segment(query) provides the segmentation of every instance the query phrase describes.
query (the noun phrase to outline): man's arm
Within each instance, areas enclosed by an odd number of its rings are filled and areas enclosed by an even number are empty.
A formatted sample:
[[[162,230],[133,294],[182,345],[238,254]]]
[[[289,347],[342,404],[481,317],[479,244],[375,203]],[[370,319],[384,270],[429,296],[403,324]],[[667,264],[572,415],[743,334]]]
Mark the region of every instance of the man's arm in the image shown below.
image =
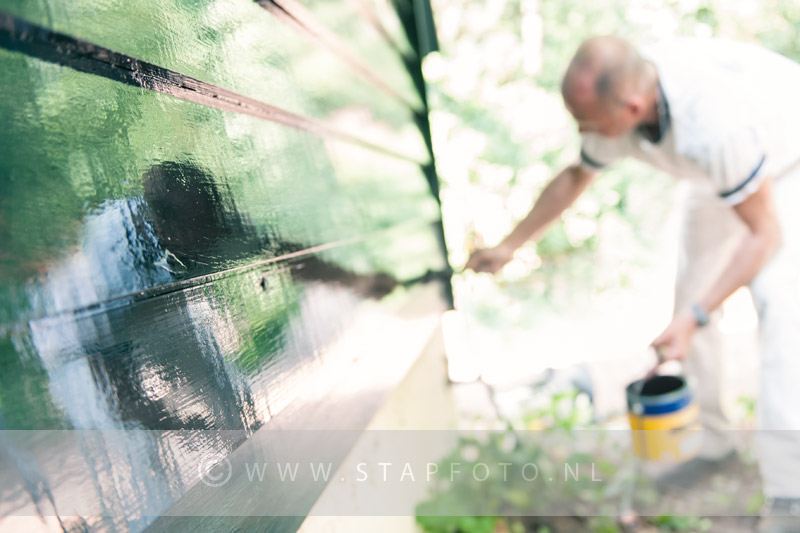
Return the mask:
[[[539,196],[530,212],[526,216],[499,245],[493,248],[477,251],[472,254],[465,267],[480,272],[489,272],[494,273],[501,269],[512,257],[515,250],[528,240],[539,238],[547,227],[584,191],[597,173],[578,164],[574,164],[564,169],[551,180]]]
[[[715,309],[738,288],[750,282],[779,249],[781,241],[781,231],[772,196],[772,181],[768,177],[757,191],[733,208],[749,230],[726,267],[705,295],[697,295],[701,298],[695,302],[704,310],[709,312]],[[697,327],[696,319],[691,309],[685,309],[678,312],[673,320],[663,333],[651,343],[656,349],[663,348],[664,359],[682,359],[687,355],[692,335]]]
[[[723,272],[711,288],[698,302],[701,307],[709,312],[715,309],[736,290],[752,280],[780,247],[781,239],[780,225],[774,205],[772,193],[772,180],[767,178],[758,190],[733,208],[737,214],[746,225],[749,231]]]

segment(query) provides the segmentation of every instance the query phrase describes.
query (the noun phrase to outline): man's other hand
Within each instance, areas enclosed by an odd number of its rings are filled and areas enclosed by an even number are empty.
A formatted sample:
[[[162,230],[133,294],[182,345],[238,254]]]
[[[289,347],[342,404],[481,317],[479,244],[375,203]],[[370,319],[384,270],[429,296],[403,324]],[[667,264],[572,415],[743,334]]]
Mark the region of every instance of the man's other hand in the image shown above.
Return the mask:
[[[693,314],[689,310],[676,314],[676,315],[667,327],[650,345],[660,354],[658,363],[651,373],[664,362],[671,360],[683,361],[688,354],[693,334],[697,328],[696,320]]]
[[[465,265],[465,270],[470,269],[476,272],[485,272],[494,274],[500,270],[506,264],[513,258],[513,251],[501,245],[497,247],[474,251]]]

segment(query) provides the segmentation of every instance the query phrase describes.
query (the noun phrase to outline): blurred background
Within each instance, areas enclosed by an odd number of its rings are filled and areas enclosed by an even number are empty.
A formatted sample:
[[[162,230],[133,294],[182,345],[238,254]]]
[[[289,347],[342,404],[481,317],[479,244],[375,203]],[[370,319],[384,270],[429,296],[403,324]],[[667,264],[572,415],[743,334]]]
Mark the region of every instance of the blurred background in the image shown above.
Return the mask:
[[[497,244],[530,209],[536,196],[554,174],[577,158],[579,143],[576,127],[562,104],[559,88],[561,74],[581,40],[596,34],[615,34],[641,44],[678,35],[705,37],[717,36],[757,42],[796,60],[800,59],[800,45],[796,38],[800,24],[800,5],[792,1],[602,0],[596,2],[543,0],[493,0],[474,2],[432,0],[441,50],[428,55],[422,67],[429,86],[433,142],[442,189],[443,216],[450,261],[457,273],[474,249]],[[463,365],[451,370],[451,378],[467,380],[479,374],[490,384],[501,385],[531,377],[548,367],[564,367],[587,361],[653,361],[646,346],[665,326],[671,314],[681,187],[668,177],[632,160],[607,169],[537,244],[527,243],[497,276],[464,272],[453,277],[455,303],[461,314],[450,321],[453,328],[467,332],[471,340],[454,349],[465,353]],[[756,322],[747,291],[740,291],[726,303],[723,326],[734,341],[751,339]],[[752,391],[755,363],[752,356],[742,362],[743,391]]]

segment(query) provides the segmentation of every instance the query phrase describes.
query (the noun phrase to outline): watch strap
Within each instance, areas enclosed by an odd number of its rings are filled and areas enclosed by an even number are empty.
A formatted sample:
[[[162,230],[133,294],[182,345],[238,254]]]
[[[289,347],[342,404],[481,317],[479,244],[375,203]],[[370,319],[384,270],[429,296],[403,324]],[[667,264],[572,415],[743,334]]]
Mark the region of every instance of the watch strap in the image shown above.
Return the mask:
[[[695,318],[696,323],[698,327],[702,327],[708,324],[710,319],[708,313],[697,303],[693,303],[691,307],[692,312]]]

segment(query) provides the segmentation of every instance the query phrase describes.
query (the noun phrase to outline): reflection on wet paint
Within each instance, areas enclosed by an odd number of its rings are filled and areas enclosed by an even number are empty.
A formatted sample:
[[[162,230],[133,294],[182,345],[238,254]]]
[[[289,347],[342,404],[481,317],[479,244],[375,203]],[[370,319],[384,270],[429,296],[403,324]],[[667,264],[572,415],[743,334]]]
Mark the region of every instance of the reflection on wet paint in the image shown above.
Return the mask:
[[[414,346],[443,305],[450,273],[443,254],[439,208],[431,186],[424,139],[405,103],[376,93],[339,62],[316,68],[329,54],[255,4],[218,0],[200,6],[72,2],[33,4],[0,0],[4,12],[0,55],[3,127],[0,131],[0,387],[0,475],[3,488],[0,515],[65,516],[65,527],[104,531],[142,531],[178,504],[198,484],[196,462],[211,453],[226,457],[261,430],[276,426],[363,426],[380,393],[401,378],[418,345],[385,362],[378,342]],[[61,32],[95,44],[92,54],[109,59],[107,48],[169,69],[176,87],[191,78],[218,92],[195,100],[157,88],[143,78],[127,83],[137,70],[109,74],[75,66],[86,58],[66,60],[51,32]],[[339,129],[346,135],[328,135],[214,102],[228,91]],[[363,60],[415,104],[414,81],[403,69],[406,59],[376,63],[372,55]],[[10,41],[9,18],[18,17],[48,30],[26,36],[53,49],[35,51]],[[45,433],[9,438],[3,430],[108,430],[76,434],[74,452],[69,456]],[[370,364],[399,369],[379,378],[373,369],[356,379],[354,368],[373,368]],[[291,531],[298,519],[286,518],[257,526]],[[435,299],[416,302],[418,289],[438,291]],[[78,495],[92,503],[92,513],[82,512],[74,501]],[[377,39],[373,25],[353,26],[356,42],[362,29]],[[408,149],[422,157],[393,157],[390,152]],[[361,135],[374,145],[354,142],[349,133]],[[345,406],[328,414],[321,406]]]

